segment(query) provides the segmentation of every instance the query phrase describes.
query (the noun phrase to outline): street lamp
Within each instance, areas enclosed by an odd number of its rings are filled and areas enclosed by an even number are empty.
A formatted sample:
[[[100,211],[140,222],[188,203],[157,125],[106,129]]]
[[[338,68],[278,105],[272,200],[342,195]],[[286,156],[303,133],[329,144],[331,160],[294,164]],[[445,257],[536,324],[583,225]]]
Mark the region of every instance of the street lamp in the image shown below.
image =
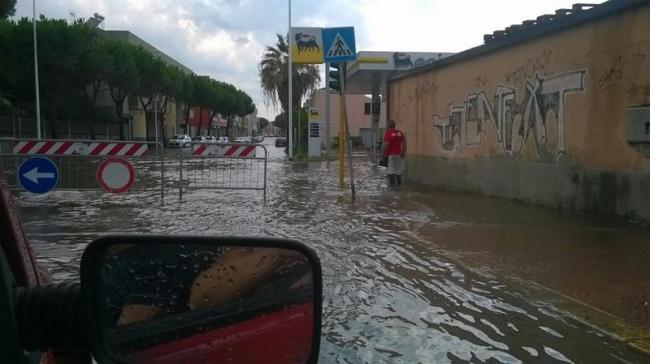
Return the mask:
[[[37,139],[41,139],[41,128],[40,105],[39,77],[38,66],[37,44],[36,21],[36,0],[33,0],[33,38],[34,52],[35,88],[36,117],[36,125]]]
[[[292,59],[291,38],[290,33],[291,35],[291,0],[288,0],[288,23],[289,27],[287,35],[288,42],[287,47],[288,45],[288,115],[289,133],[288,137],[289,151],[289,158],[292,159],[293,155],[293,151],[292,149],[293,145],[292,136],[293,138],[292,125],[292,109],[293,105],[292,98]]]

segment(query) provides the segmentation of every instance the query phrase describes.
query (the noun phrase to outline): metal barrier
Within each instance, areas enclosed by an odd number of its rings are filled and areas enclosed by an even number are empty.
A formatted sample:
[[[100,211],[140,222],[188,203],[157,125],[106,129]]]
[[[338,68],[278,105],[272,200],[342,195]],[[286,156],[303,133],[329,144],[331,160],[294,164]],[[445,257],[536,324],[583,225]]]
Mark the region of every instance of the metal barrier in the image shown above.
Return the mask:
[[[52,140],[12,139],[2,138],[0,142],[0,164],[6,175],[11,187],[17,187],[17,171],[22,162],[34,156],[47,157],[58,167],[59,177],[56,188],[60,190],[94,190],[100,188],[97,178],[97,169],[102,160],[108,157],[118,157],[126,160],[131,163],[136,171],[131,191],[159,190],[164,194],[165,174],[165,160],[161,144],[153,142],[125,141],[73,140]]]
[[[44,140],[0,138],[0,165],[13,188],[17,186],[17,171],[21,164],[30,157],[39,156],[48,158],[58,167],[59,175],[56,190],[95,190],[101,188],[97,179],[98,168],[101,162],[109,157],[117,157],[127,160],[135,170],[135,179],[130,190],[137,191],[160,189],[162,197],[166,188],[178,188],[181,199],[184,190],[261,190],[266,198],[268,152],[265,146],[257,144],[249,144],[191,143],[190,155],[186,155],[188,150],[181,148],[177,154],[164,151],[161,144],[153,142],[125,141],[69,140]]]
[[[179,193],[182,199],[183,189],[189,190],[196,189],[253,190],[262,190],[266,200],[267,179],[267,168],[268,152],[265,146],[257,144],[207,143],[191,143],[191,156],[185,156],[180,152],[179,179]],[[261,151],[264,156],[259,156]]]

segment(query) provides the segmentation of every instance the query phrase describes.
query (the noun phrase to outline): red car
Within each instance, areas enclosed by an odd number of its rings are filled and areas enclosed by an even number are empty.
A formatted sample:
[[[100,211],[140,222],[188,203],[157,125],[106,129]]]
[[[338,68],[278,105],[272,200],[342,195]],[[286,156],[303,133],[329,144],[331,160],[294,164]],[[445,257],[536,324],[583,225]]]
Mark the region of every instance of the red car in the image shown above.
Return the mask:
[[[314,252],[299,242],[270,239],[155,236],[140,235],[104,237],[90,244],[83,254],[80,270],[81,283],[49,283],[46,274],[38,269],[12,204],[8,186],[3,181],[0,185],[0,282],[0,320],[3,324],[3,338],[0,342],[0,363],[91,363],[91,355],[99,363],[302,363],[317,363],[320,342],[322,287],[320,264]],[[230,284],[221,286],[226,278]]]

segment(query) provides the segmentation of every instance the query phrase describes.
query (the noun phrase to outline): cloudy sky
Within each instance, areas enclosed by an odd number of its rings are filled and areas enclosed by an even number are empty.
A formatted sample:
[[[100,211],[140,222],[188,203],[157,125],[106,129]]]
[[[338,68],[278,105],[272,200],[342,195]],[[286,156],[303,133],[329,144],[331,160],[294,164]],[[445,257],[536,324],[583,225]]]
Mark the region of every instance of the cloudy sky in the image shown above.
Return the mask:
[[[265,106],[259,85],[257,65],[266,45],[275,42],[275,33],[286,32],[288,19],[287,0],[67,0],[47,1],[37,0],[37,12],[48,17],[70,19],[73,13],[79,18],[86,18],[97,12],[105,16],[105,29],[118,30],[129,30],[198,73],[229,82],[249,93],[253,98],[262,116],[273,118],[278,111]],[[565,7],[570,7],[573,1],[566,0],[355,0],[293,0],[293,25],[322,27],[335,26],[354,26],[357,39],[357,50],[458,52],[481,44],[483,34]],[[17,5],[17,16],[32,16],[32,1],[20,0]]]

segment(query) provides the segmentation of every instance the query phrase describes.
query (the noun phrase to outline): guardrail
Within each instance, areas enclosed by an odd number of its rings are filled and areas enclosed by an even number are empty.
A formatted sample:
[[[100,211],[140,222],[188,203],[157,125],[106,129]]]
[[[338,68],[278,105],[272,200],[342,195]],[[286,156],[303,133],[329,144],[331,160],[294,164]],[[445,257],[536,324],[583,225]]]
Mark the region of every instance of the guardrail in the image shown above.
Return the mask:
[[[192,142],[191,147],[191,156],[185,156],[180,152],[179,181],[179,194],[182,199],[183,190],[203,189],[224,190],[261,190],[266,200],[267,182],[267,172],[268,152],[265,146],[259,144],[211,143],[200,143]]]

